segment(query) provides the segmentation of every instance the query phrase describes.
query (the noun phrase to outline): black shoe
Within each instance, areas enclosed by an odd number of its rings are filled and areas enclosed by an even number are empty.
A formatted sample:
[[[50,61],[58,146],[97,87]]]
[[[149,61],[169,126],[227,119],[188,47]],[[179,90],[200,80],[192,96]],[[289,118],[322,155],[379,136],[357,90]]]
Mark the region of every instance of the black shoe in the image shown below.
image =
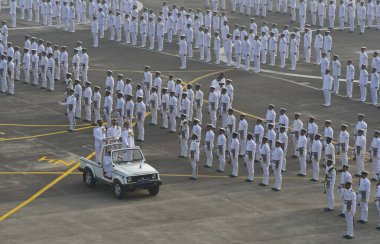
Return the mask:
[[[195,180],[197,179],[193,177],[189,177],[190,180]]]
[[[253,182],[253,180],[247,179],[244,181],[249,182]]]
[[[307,176],[306,175],[299,173],[298,172],[297,176],[303,177]]]
[[[347,239],[348,235],[344,235],[343,238]]]
[[[361,175],[360,174],[356,174],[353,176],[357,177],[361,177]]]
[[[361,224],[366,224],[368,221],[361,220]]]
[[[222,171],[218,169],[216,171],[217,173],[221,173]]]
[[[274,191],[281,191],[278,189],[276,187]]]
[[[377,182],[377,181],[374,177],[373,179],[372,177],[371,182]]]
[[[380,230],[380,226],[377,226],[376,229],[379,230]]]
[[[352,236],[347,235],[346,239],[354,239],[354,237]]]
[[[162,127],[159,128],[162,129],[166,129],[168,128]]]
[[[258,160],[254,160],[254,162],[259,163],[257,162],[261,162]]]
[[[74,130],[68,129],[69,132],[74,132]]]
[[[337,216],[341,217],[345,217],[345,215],[346,214],[342,213]]]
[[[270,189],[274,191],[277,189],[275,188]]]
[[[75,117],[75,119],[82,119],[79,117]]]
[[[237,157],[242,158],[243,158],[243,155],[240,155]]]
[[[205,168],[211,168],[211,166],[207,165],[202,166]]]
[[[231,174],[230,176],[229,174],[229,177],[234,178],[237,176]]]
[[[281,172],[286,172],[286,170],[281,170]]]
[[[298,156],[297,155],[293,155],[292,158],[298,158]]]
[[[333,210],[329,208],[325,208],[324,211],[329,212],[333,211]]]
[[[85,119],[85,120],[82,121],[84,122],[90,122],[90,121]]]

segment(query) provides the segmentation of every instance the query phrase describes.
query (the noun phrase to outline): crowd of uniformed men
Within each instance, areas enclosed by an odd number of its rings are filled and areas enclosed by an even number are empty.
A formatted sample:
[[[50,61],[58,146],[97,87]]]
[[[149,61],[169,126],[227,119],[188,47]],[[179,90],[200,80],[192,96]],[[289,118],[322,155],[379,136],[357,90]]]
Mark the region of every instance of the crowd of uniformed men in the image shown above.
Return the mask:
[[[152,126],[157,126],[160,112],[162,121],[161,129],[167,129],[172,133],[178,133],[180,144],[180,158],[189,158],[192,168],[192,181],[197,179],[201,148],[200,143],[204,134],[202,149],[206,156],[205,168],[212,168],[215,155],[219,164],[216,171],[222,174],[226,169],[226,164],[232,164],[231,178],[239,176],[239,158],[243,161],[248,176],[246,182],[254,182],[254,163],[259,163],[262,170],[261,186],[268,186],[270,171],[275,177],[273,191],[281,191],[282,173],[286,171],[287,150],[289,141],[293,144],[292,158],[298,158],[300,166],[299,177],[307,176],[307,164],[312,168],[311,181],[320,181],[320,164],[326,168],[324,174],[324,187],[327,198],[327,212],[334,210],[334,189],[336,176],[339,171],[338,197],[342,202],[342,217],[346,217],[347,233],[344,237],[350,239],[354,238],[353,223],[357,203],[360,208],[360,223],[367,223],[371,181],[377,182],[376,203],[380,222],[380,131],[375,131],[367,154],[367,125],[364,121],[364,114],[359,114],[355,129],[342,124],[335,143],[331,120],[324,121],[323,133],[319,131],[315,118],[311,116],[305,126],[301,120],[302,114],[294,112],[294,120],[290,126],[286,108],[281,108],[277,117],[274,104],[269,105],[264,119],[258,118],[254,126],[250,128],[247,115],[241,112],[237,121],[233,110],[234,92],[232,81],[221,74],[210,83],[208,100],[206,101],[200,84],[184,84],[182,80],[171,75],[163,82],[159,71],[152,74],[149,66],[145,66],[143,81],[133,92],[133,81],[118,73],[116,83],[112,70],[107,71],[104,87],[105,97],[101,95],[102,88],[96,85],[92,91],[92,83],[88,81],[89,57],[81,42],[77,42],[70,65],[66,48],[26,35],[23,49],[8,42],[8,29],[6,21],[2,21],[0,51],[0,74],[3,93],[14,95],[14,81],[21,81],[21,69],[24,75],[23,83],[54,91],[55,81],[64,80],[66,85],[65,102],[59,103],[66,106],[70,124],[69,131],[74,132],[76,120],[82,117],[82,106],[84,110],[84,121],[97,125],[94,129],[96,160],[101,161],[99,153],[102,144],[110,140],[121,140],[124,146],[134,146],[133,122],[137,125],[138,136],[137,141],[144,142],[145,117],[150,113]],[[245,63],[245,69],[250,70],[250,62],[254,62],[255,72],[260,72],[260,64],[266,64],[266,57],[269,51],[270,65],[274,66],[278,46],[281,62],[280,67],[285,67],[285,60],[290,54],[292,71],[296,69],[301,37],[300,31],[304,33],[304,61],[310,63],[312,40],[310,25],[306,24],[307,3],[303,0],[276,1],[276,11],[286,13],[290,7],[292,23],[298,19],[300,26],[290,33],[287,25],[279,32],[275,23],[269,28],[264,20],[259,32],[255,19],[251,17],[248,33],[245,26],[235,25],[232,36],[229,32],[225,1],[221,1],[222,16],[218,16],[219,0],[206,1],[206,14],[199,8],[196,13],[183,7],[179,9],[173,4],[171,12],[165,1],[157,18],[153,10],[144,9],[140,17],[137,8],[137,0],[89,1],[87,14],[87,1],[44,1],[22,0],[17,3],[11,0],[10,5],[11,28],[16,26],[16,6],[20,9],[21,18],[37,22],[50,26],[55,20],[58,28],[63,24],[65,31],[75,32],[75,22],[85,23],[88,15],[94,40],[94,47],[98,47],[98,37],[103,38],[105,30],[109,29],[111,40],[121,41],[121,30],[124,25],[125,43],[137,46],[137,36],[140,32],[141,46],[145,47],[148,38],[152,50],[157,36],[158,51],[163,51],[164,35],[171,44],[173,35],[177,35],[182,63],[180,68],[186,68],[186,57],[193,57],[193,48],[200,48],[200,59],[210,63],[211,33],[214,32],[215,63],[219,64],[222,46],[225,54],[227,66],[231,65],[233,53],[236,67],[240,67],[241,58]],[[323,35],[317,29],[314,44],[316,62],[321,68],[326,106],[331,106],[331,92],[338,94],[341,69],[338,55],[333,56],[331,76],[329,71],[332,40],[329,30]],[[339,29],[343,31],[345,23],[349,23],[350,31],[354,31],[356,14],[361,35],[364,33],[366,20],[370,29],[375,19],[380,30],[380,1],[368,3],[342,0],[339,7]],[[324,27],[324,19],[328,16],[330,29],[334,28],[336,1],[321,1],[309,0],[312,26],[318,25],[320,29]],[[267,11],[274,11],[273,0],[231,0],[231,11],[235,13],[238,4],[240,14],[251,15],[252,8],[257,16],[267,17]],[[365,102],[368,79],[368,56],[364,46],[360,52],[359,79],[361,101]],[[374,52],[372,62],[371,87],[372,103],[377,106],[380,63],[378,53]],[[352,61],[348,59],[346,75],[347,96],[351,97],[355,70]],[[360,177],[357,195],[352,188],[353,182],[350,172],[349,158],[356,162],[356,177]],[[369,173],[363,165],[366,160],[372,161],[372,174],[368,180]],[[209,113],[210,121],[203,129],[204,122],[203,113],[205,109]],[[350,131],[354,133],[354,144],[350,147]],[[107,122],[104,128],[102,117]],[[204,102],[209,105],[203,110]]]

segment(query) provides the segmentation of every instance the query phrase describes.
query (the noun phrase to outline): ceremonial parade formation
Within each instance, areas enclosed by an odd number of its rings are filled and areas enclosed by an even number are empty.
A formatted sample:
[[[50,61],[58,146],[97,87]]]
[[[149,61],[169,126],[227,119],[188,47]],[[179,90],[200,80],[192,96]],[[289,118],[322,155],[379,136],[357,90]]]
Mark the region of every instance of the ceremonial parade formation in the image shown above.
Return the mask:
[[[336,118],[321,119],[320,113],[301,114],[302,106],[290,112],[289,104],[275,104],[271,98],[261,101],[269,105],[260,111],[240,111],[237,104],[242,97],[238,88],[243,80],[237,79],[232,72],[216,72],[205,86],[197,81],[188,82],[177,72],[161,72],[147,59],[138,71],[140,79],[131,78],[131,74],[102,65],[103,79],[97,80],[91,79],[91,66],[100,61],[92,56],[112,43],[151,52],[155,55],[170,55],[177,59],[179,65],[170,69],[182,72],[192,71],[192,62],[223,67],[235,72],[248,73],[253,77],[262,73],[281,72],[297,77],[300,64],[306,69],[317,69],[320,87],[314,89],[322,102],[312,106],[333,109],[336,97],[370,109],[379,120],[379,86],[380,64],[379,50],[370,50],[365,46],[358,46],[349,53],[340,53],[340,43],[333,42],[340,33],[346,32],[350,35],[361,35],[365,41],[368,29],[380,31],[380,0],[344,0],[338,1],[314,0],[207,0],[197,9],[159,1],[160,9],[149,9],[136,0],[56,0],[9,0],[0,4],[1,16],[0,60],[1,100],[18,96],[18,88],[31,90],[40,89],[56,96],[56,110],[64,108],[70,135],[76,136],[79,124],[92,126],[94,162],[99,163],[108,160],[104,175],[112,178],[112,165],[110,156],[103,153],[103,147],[117,141],[125,148],[148,145],[147,135],[153,131],[167,131],[177,147],[171,148],[189,175],[189,184],[202,181],[199,171],[246,180],[240,184],[252,184],[252,191],[269,188],[274,192],[273,200],[288,188],[284,186],[288,176],[309,181],[316,187],[323,187],[320,196],[326,203],[325,212],[335,212],[337,216],[345,218],[347,231],[343,238],[352,240],[355,236],[356,223],[371,225],[371,231],[380,230],[380,126],[370,128],[366,122],[367,113],[350,113],[349,117],[356,122],[354,127]],[[91,36],[91,43],[78,39],[73,43],[55,43],[25,28],[24,40],[13,40],[8,34],[25,21],[71,35],[81,28]],[[271,20],[272,15],[280,15],[295,28]],[[289,161],[295,161],[299,170],[297,174],[289,173]],[[247,24],[233,24],[237,16]],[[252,103],[257,95],[252,88]],[[299,76],[308,79],[308,72]],[[372,204],[377,211],[368,211]],[[264,117],[254,116],[250,113],[260,114]],[[173,48],[179,52],[169,52]]]

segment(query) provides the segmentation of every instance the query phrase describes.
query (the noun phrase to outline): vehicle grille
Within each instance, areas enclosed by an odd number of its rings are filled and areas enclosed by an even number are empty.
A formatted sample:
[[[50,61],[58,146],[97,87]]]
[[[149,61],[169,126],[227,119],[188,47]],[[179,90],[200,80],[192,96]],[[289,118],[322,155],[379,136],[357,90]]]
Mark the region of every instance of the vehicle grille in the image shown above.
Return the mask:
[[[154,174],[150,174],[148,175],[136,176],[132,176],[132,182],[136,182],[143,179],[147,179],[151,180],[153,175]]]

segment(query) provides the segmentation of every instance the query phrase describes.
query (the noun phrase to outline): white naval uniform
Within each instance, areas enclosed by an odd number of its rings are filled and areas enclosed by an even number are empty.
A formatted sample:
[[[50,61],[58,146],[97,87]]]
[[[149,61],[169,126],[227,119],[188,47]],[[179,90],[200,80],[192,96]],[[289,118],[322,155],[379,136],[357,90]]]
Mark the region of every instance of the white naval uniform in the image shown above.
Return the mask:
[[[334,207],[334,187],[336,176],[336,170],[334,166],[330,166],[329,168],[327,165],[325,173],[326,177],[326,180],[324,184],[327,198],[327,206],[329,209],[333,209]]]
[[[230,158],[232,166],[232,175],[236,177],[238,176],[238,156],[240,144],[239,146],[239,140],[236,138],[232,138],[230,145],[229,152],[230,154]]]
[[[333,80],[330,74],[325,74],[323,78],[323,86],[322,88],[324,96],[326,106],[330,106],[331,104],[331,95]]]
[[[359,184],[359,188],[358,190],[357,201],[359,206],[361,210],[361,215],[359,219],[364,221],[368,221],[368,206],[371,188],[371,184],[369,180],[366,178],[362,179],[361,177]]]
[[[342,166],[344,165],[348,165],[348,157],[349,139],[349,133],[346,131],[340,131],[340,132],[337,144],[338,144],[339,151],[341,156]]]
[[[94,142],[95,146],[96,158],[96,162],[100,163],[101,161],[101,149],[104,144],[104,142],[106,138],[105,129],[103,126],[99,127],[99,126],[93,129],[94,140],[96,141]]]
[[[319,180],[319,176],[320,168],[319,164],[322,156],[322,144],[320,140],[314,140],[311,147],[311,159],[312,163],[313,171],[312,179],[317,180]]]
[[[271,161],[271,152],[268,143],[264,143],[266,144],[261,145],[259,153],[260,155],[260,160],[261,166],[263,170],[263,175],[262,184],[267,185],[269,184],[269,168]]]
[[[354,235],[354,218],[356,210],[356,193],[350,188],[349,190],[345,189],[343,195],[343,199],[344,203],[343,208],[344,209],[343,212],[345,215],[346,222],[347,226],[347,235],[353,237]]]
[[[341,62],[340,64],[339,60],[336,60],[332,62],[332,68],[333,86],[333,92],[336,94],[340,93],[339,92],[339,85],[340,81],[339,81],[341,73]]]
[[[307,147],[307,139],[305,135],[300,135],[297,142],[297,154],[299,158],[300,168],[300,174],[305,175],[306,175],[306,157],[308,148]]]
[[[198,174],[198,167],[197,165],[199,161],[199,141],[197,140],[191,140],[190,145],[189,152],[189,156],[192,168],[192,176],[193,178],[197,178]]]
[[[351,64],[346,66],[346,87],[347,95],[350,99],[352,96],[352,92],[353,84],[355,73],[355,67]]]
[[[189,128],[188,121],[185,119],[180,121],[179,137],[181,149],[180,154],[180,156],[185,157],[187,157],[188,153],[188,148],[189,132]]]
[[[225,170],[226,155],[226,142],[227,140],[225,135],[223,134],[219,134],[217,138],[217,153],[219,161],[219,167],[218,169],[222,172],[226,171]]]
[[[145,115],[146,109],[146,105],[141,101],[142,102],[137,102],[135,106],[135,118],[137,118],[138,135],[138,139],[142,141],[144,141],[144,136],[145,132],[144,127]]]
[[[253,139],[249,140],[246,140],[246,143],[242,142],[245,146],[245,162],[247,167],[248,175],[248,179],[252,181],[254,180],[254,163],[256,148],[256,144]]]
[[[272,167],[275,177],[275,183],[274,188],[278,190],[281,190],[282,182],[282,166],[284,155],[283,156],[283,151],[281,147],[275,147],[272,153],[271,161],[272,163]]]
[[[356,162],[357,168],[357,174],[361,175],[361,174],[364,169],[364,160],[366,148],[366,139],[364,135],[360,136],[356,136],[355,145]]]
[[[215,136],[213,131],[211,130],[210,130],[206,132],[204,145],[204,149],[206,156],[206,165],[209,165],[207,166],[212,167],[213,159],[213,150],[212,152],[214,145],[214,136]]]
[[[69,128],[70,130],[74,130],[75,128],[75,120],[76,104],[76,99],[74,95],[72,95],[68,97],[65,103],[61,103],[61,105],[67,106],[67,113],[69,121]]]

